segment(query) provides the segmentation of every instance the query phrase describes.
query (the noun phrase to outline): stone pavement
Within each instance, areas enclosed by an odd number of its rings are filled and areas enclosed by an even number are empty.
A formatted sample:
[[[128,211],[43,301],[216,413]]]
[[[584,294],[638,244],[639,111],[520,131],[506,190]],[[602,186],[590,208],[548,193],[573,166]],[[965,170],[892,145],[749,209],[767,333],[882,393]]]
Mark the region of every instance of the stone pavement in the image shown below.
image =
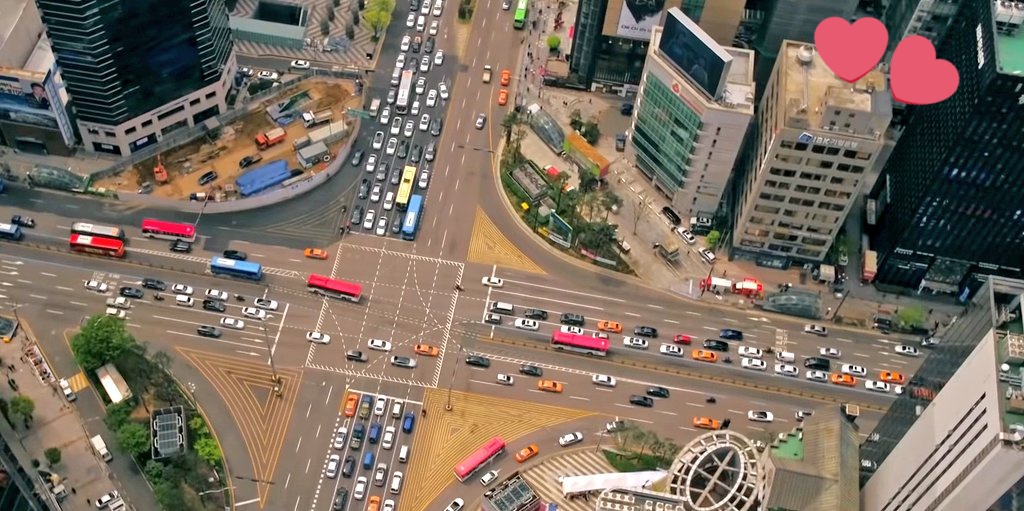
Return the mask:
[[[559,510],[578,511],[590,511],[594,509],[596,501],[592,501],[577,497],[570,501],[563,497],[559,478],[584,475],[591,475],[617,472],[607,461],[602,451],[588,447],[568,453],[546,458],[523,473],[523,477],[527,480],[544,502],[557,504]]]
[[[117,157],[82,151],[71,157],[65,157],[53,155],[39,155],[15,150],[9,147],[0,147],[0,160],[10,165],[11,170],[17,178],[22,181],[34,165],[45,165],[69,169],[74,172],[85,175],[107,168],[119,161]]]

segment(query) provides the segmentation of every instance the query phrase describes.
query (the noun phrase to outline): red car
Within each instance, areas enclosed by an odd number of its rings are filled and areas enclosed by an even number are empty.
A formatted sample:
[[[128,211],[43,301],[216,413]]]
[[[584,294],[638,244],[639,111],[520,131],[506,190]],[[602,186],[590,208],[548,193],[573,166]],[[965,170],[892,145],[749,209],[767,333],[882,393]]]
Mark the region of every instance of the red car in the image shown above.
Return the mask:
[[[674,343],[681,344],[689,345],[693,342],[694,338],[693,336],[682,334],[678,334],[674,336],[673,341]]]

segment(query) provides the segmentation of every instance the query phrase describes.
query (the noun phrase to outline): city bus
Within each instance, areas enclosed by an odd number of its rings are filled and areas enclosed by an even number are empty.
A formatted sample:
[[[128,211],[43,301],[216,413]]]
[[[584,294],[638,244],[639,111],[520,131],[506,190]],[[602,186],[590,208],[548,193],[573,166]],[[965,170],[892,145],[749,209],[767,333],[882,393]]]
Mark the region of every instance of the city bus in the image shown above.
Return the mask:
[[[413,189],[417,168],[413,165],[408,165],[404,167],[401,183],[400,183],[396,200],[396,206],[399,211],[406,211]]]
[[[401,236],[403,240],[412,241],[415,239],[421,218],[423,202],[423,196],[419,195],[412,195],[409,202],[401,230]]]
[[[362,285],[356,283],[333,279],[322,275],[312,274],[308,279],[307,284],[309,291],[323,296],[345,300],[357,303],[361,300]]]
[[[500,437],[494,437],[455,466],[454,471],[456,477],[463,482],[498,456],[504,452],[506,445],[505,441]]]
[[[72,234],[69,241],[70,249],[74,251],[108,256],[113,257],[121,258],[125,256],[125,250],[124,243],[117,239],[79,234]]]
[[[124,231],[119,227],[105,226],[82,222],[74,222],[71,227],[71,233],[99,237],[117,239],[123,242],[126,240]]]
[[[403,71],[399,87],[395,108],[396,114],[407,114],[410,102],[411,91],[413,84],[413,70],[406,70]]]
[[[178,240],[189,242],[194,242],[196,238],[196,229],[194,225],[189,223],[184,223],[170,222],[153,219],[144,219],[141,226],[143,235],[152,238],[164,239],[173,241]]]
[[[609,340],[587,335],[580,335],[559,331],[553,333],[551,339],[551,345],[558,350],[571,351],[593,356],[606,356],[609,346]]]
[[[514,29],[523,29],[526,23],[528,8],[528,0],[518,0],[515,12],[514,19]]]
[[[17,241],[21,239],[23,235],[21,228],[17,225],[10,224],[4,223],[0,223],[0,238],[12,240]]]
[[[252,280],[261,280],[263,275],[262,266],[258,263],[246,261],[241,261],[220,257],[212,257],[210,264],[210,272],[215,275],[224,275]]]

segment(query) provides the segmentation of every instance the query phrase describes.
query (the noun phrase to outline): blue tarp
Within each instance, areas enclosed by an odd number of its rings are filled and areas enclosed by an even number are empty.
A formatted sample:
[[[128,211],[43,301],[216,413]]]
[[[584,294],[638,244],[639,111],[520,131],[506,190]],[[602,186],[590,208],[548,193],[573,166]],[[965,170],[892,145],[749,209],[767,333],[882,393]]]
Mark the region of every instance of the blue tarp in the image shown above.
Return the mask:
[[[244,197],[256,194],[275,186],[290,178],[291,174],[289,170],[287,161],[283,160],[276,160],[251,170],[243,174],[236,179],[236,184],[239,190],[240,194]]]

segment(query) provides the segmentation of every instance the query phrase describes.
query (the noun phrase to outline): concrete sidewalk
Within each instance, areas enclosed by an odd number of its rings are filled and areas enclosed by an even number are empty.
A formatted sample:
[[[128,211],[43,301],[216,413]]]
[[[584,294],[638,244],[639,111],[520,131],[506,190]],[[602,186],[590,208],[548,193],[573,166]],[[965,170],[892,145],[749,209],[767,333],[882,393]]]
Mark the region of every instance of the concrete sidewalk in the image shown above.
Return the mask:
[[[51,155],[41,155],[15,150],[9,147],[0,147],[0,159],[9,164],[12,172],[20,180],[24,180],[28,172],[36,165],[43,165],[69,169],[73,172],[85,175],[107,168],[121,159],[117,157],[104,155],[97,153],[88,153],[81,151],[74,156],[70,157]]]

